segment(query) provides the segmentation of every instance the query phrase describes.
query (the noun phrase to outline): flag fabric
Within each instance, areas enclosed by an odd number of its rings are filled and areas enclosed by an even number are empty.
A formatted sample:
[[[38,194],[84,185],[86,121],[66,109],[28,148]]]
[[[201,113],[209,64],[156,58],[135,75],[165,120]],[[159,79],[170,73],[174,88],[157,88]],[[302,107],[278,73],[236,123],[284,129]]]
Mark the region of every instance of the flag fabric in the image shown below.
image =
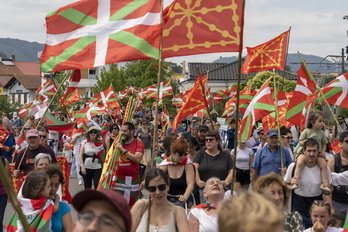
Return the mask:
[[[166,108],[164,108],[161,114],[162,121],[162,125],[163,127],[167,124],[169,123],[169,114]]]
[[[238,52],[242,50],[243,20],[243,0],[222,0],[200,1],[192,1],[176,0],[165,9],[163,18],[165,22],[163,30],[163,47],[162,58],[208,53],[225,52]]]
[[[290,30],[288,30],[273,39],[255,47],[247,47],[247,55],[244,63],[241,69],[241,73],[247,74],[251,72],[255,72],[271,70],[271,69],[284,70],[286,58],[288,42]]]
[[[65,183],[61,185],[62,189],[62,199],[70,204],[72,203],[72,199],[71,195],[69,191],[69,186],[70,172],[70,168],[69,163],[65,157],[57,157],[57,162],[60,166],[60,169],[65,179]]]
[[[148,87],[147,94],[147,98],[149,99],[153,98],[157,98],[161,99],[164,97],[172,95],[173,92],[170,80],[166,80],[168,81],[161,82],[159,88],[159,94],[157,91],[157,84],[153,85],[149,88]]]
[[[189,93],[187,97],[187,99],[184,103],[182,108],[180,109],[173,122],[172,126],[173,132],[175,132],[177,127],[178,123],[182,121],[182,119],[189,115],[193,115],[194,114],[198,111],[202,109],[208,109],[208,105],[207,100],[204,93],[204,88],[202,84],[202,80],[201,78],[197,78],[198,82],[197,80],[194,86]]]
[[[318,102],[323,102],[325,97],[326,98],[327,102],[331,104],[343,107],[348,108],[348,103],[347,99],[348,95],[347,96],[348,90],[348,73],[346,73],[339,76],[326,85],[322,88],[322,92],[324,96],[319,97]]]
[[[90,102],[90,106],[94,105],[95,103],[99,103],[99,102],[103,104],[105,108],[109,109],[114,108],[120,108],[119,101],[118,103],[117,97],[114,92],[112,86],[110,86],[101,92],[96,94],[92,97]]]
[[[119,100],[127,98],[128,96],[127,92],[123,90],[124,91],[120,91],[116,93],[116,95]]]
[[[55,72],[64,70],[79,69],[83,69],[100,66],[107,64],[138,59],[159,59],[159,49],[161,28],[160,13],[161,4],[154,0],[141,1],[137,0],[120,0],[116,1],[106,0],[82,0],[62,7],[46,16],[46,31],[47,29],[46,43],[40,60],[42,72]]]
[[[237,83],[235,83],[223,90],[220,90],[216,91],[214,98],[214,103],[218,103],[220,101],[231,97],[235,95],[237,91]]]
[[[78,88],[75,88],[71,94],[61,102],[62,106],[62,107],[66,107],[68,105],[72,104],[81,100],[79,90],[78,92]]]
[[[105,108],[101,108],[98,106],[92,105],[94,106],[88,106],[85,108],[75,113],[75,117],[78,128],[80,128],[86,125],[87,125],[88,121],[91,120],[94,115],[100,114],[107,113],[107,111]]]
[[[73,70],[70,76],[68,81],[69,83],[69,85],[63,96],[60,100],[60,102],[63,106],[64,107],[74,102],[75,102],[79,101],[80,97],[79,93],[78,95],[78,99],[77,96],[78,91],[77,88],[79,83],[81,79],[81,71],[79,70]]]
[[[286,116],[286,120],[287,120],[295,125],[301,126],[300,123],[301,122],[304,115],[302,113],[307,101],[307,98],[315,92],[318,88],[316,83],[313,77],[303,60],[301,60],[301,66],[297,73],[298,73],[298,78],[296,86],[294,91],[293,92],[292,96],[287,108]]]
[[[33,115],[35,114],[31,113],[31,108],[32,110],[35,106],[32,102],[30,103],[28,103],[22,106],[19,106],[19,113],[18,113],[20,118],[24,121],[26,122],[28,120],[29,116]]]
[[[44,196],[42,196],[38,199],[30,199],[22,197],[18,197],[19,202],[24,215],[25,215],[30,228],[32,232],[41,231],[49,231],[50,227],[50,220],[54,211],[54,205],[52,200],[48,199]],[[16,212],[15,212],[10,219],[8,224],[6,226],[7,232],[24,232],[24,229],[20,221]]]
[[[263,117],[267,115],[275,109],[274,102],[272,95],[272,91],[269,85],[270,81],[271,81],[272,77],[267,80],[256,94],[252,101],[249,103],[248,107],[247,107],[242,119],[240,129],[241,127],[241,133],[239,134],[239,138],[244,142],[248,140],[252,132],[253,125],[259,120]]]
[[[125,92],[133,94],[137,94],[139,91],[136,87],[132,86],[128,86],[125,88]]]
[[[348,232],[348,211],[347,209],[346,216],[343,228],[344,228],[343,232]]]
[[[49,97],[53,97],[56,92],[56,89],[54,84],[52,80],[48,80],[50,81],[45,81],[38,89],[36,93],[36,100],[42,102],[48,101],[49,99]]]
[[[70,136],[72,132],[74,129],[74,123],[67,123],[56,118],[50,114],[45,114],[46,124],[45,128],[52,131],[56,131],[62,134],[64,134]]]
[[[255,90],[251,92],[251,87],[249,86],[247,86],[244,90],[240,91],[239,98],[239,111],[243,114],[244,114],[250,102],[254,97],[257,91],[255,91]],[[229,118],[235,113],[237,101],[237,97],[238,96],[234,95],[226,102],[223,114],[224,117],[225,115],[228,119]],[[231,120],[226,120],[229,121]]]

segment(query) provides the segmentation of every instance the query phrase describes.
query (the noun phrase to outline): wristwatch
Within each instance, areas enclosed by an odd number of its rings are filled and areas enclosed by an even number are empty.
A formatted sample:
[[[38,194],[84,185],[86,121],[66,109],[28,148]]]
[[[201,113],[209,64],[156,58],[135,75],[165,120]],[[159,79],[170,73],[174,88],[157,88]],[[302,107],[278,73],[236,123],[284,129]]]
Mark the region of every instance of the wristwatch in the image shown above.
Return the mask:
[[[126,150],[125,149],[124,154],[126,154],[130,151]]]

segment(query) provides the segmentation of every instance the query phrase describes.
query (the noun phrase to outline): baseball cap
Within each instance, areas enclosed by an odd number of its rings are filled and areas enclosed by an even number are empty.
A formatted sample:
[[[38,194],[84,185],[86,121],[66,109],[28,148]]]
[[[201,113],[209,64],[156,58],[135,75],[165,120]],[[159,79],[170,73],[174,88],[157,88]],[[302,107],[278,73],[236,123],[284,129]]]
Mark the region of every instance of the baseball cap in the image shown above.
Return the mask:
[[[278,136],[278,130],[274,129],[269,129],[267,132],[267,137],[270,137],[276,135]]]
[[[17,117],[18,116],[17,112],[14,112],[13,115],[13,117]]]
[[[31,137],[39,137],[39,132],[35,129],[32,129],[28,130],[26,134],[26,138]]]
[[[129,232],[131,229],[132,222],[129,207],[126,200],[122,195],[115,191],[108,189],[103,189],[99,191],[91,189],[87,189],[80,192],[75,195],[72,200],[72,204],[77,211],[80,212],[89,201],[94,200],[104,200],[108,202],[114,206],[126,222],[126,231]]]
[[[204,130],[208,132],[209,130],[208,126],[206,125],[201,125],[198,127],[198,131],[200,131]]]

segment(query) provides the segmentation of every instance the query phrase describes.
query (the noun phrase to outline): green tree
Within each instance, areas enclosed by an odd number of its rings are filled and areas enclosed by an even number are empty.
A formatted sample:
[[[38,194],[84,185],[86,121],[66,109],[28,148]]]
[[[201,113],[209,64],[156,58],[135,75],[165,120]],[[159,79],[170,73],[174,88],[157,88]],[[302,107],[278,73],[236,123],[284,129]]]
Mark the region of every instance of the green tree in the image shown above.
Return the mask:
[[[0,112],[1,114],[5,112],[6,113],[10,116],[7,117],[12,118],[12,114],[13,112],[17,112],[18,111],[17,109],[18,105],[17,103],[13,104],[8,102],[7,99],[7,97],[3,95],[4,96],[0,96]]]
[[[262,71],[264,72],[260,72],[253,77],[248,77],[246,81],[241,84],[242,89],[244,89],[247,85],[251,85],[252,90],[259,89],[260,89],[263,84],[264,84],[266,80],[272,76],[275,78],[275,82],[277,86],[278,90],[281,90],[286,93],[294,90],[297,82],[288,80],[275,73],[267,71]],[[274,88],[274,83],[273,80],[270,84],[271,88]]]

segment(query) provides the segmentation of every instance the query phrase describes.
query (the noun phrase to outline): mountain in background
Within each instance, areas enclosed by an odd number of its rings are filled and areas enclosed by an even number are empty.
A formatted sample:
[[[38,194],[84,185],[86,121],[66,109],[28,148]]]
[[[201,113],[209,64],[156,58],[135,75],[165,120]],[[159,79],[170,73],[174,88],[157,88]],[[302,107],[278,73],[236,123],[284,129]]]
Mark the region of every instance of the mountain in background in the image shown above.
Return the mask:
[[[16,61],[35,62],[39,62],[38,53],[44,50],[44,45],[36,42],[30,42],[22,40],[17,39],[5,38],[0,38],[0,57],[9,59],[13,54]],[[311,55],[306,55],[302,55],[311,71],[315,71],[328,74],[331,73],[340,73],[342,69],[339,61],[335,63],[322,57]],[[300,66],[300,60],[297,54],[288,54],[287,59],[287,65],[290,67],[292,72],[296,73]],[[212,62],[218,63],[230,63],[238,60],[238,57],[222,57],[219,59]],[[344,65],[348,66],[347,61]],[[317,64],[309,64],[311,63],[319,63]]]

